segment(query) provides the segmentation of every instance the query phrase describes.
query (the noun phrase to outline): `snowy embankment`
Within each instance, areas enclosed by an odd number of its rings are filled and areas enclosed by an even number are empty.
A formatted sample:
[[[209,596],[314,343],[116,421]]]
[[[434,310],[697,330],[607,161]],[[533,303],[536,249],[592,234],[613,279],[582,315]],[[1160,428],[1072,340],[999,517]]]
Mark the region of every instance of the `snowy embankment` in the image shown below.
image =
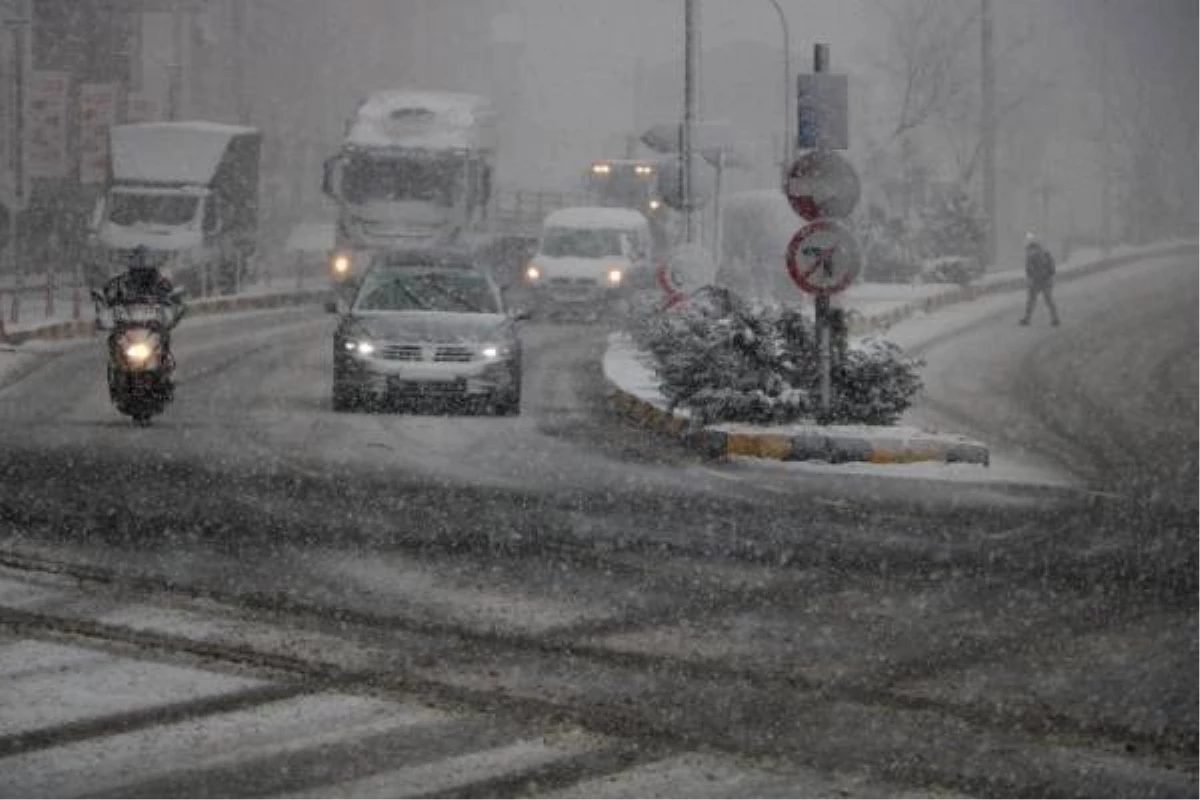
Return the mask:
[[[652,357],[638,351],[627,334],[612,335],[602,365],[616,409],[642,423],[683,438],[693,446],[711,456],[747,456],[786,461],[870,462],[874,464],[934,461],[988,465],[991,456],[986,445],[963,436],[928,432],[909,426],[820,426],[812,423],[771,426],[720,424],[698,428],[690,424],[688,409],[671,410],[660,390]],[[907,319],[896,343],[909,350],[919,349],[996,311],[992,297],[1024,289],[1025,279],[1023,268],[991,273],[968,286],[926,285],[922,286],[860,285],[848,293],[846,307],[855,312],[851,330],[859,336],[882,332]],[[1154,255],[1166,255],[1196,246],[1195,242],[1179,240],[1138,247],[1116,247],[1108,258],[1097,252],[1080,252],[1059,267],[1060,282],[1123,266]]]

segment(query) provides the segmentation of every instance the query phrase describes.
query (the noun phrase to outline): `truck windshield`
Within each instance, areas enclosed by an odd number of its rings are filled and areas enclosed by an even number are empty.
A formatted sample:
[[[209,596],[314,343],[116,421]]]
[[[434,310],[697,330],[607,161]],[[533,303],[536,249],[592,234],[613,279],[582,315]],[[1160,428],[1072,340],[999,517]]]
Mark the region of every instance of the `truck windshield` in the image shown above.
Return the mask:
[[[366,157],[360,156],[351,159],[346,165],[342,181],[342,191],[346,199],[355,203],[410,200],[431,202],[448,207],[453,206],[460,197],[464,172],[464,161],[456,158],[397,157],[393,158]]]
[[[199,198],[193,195],[151,194],[140,194],[124,192],[115,192],[110,196],[108,218],[112,223],[124,226],[139,225],[154,225],[177,226],[186,224],[195,219]]]
[[[624,255],[622,243],[626,236],[624,232],[612,229],[586,228],[551,228],[545,235],[541,250],[541,254],[552,257],[599,258]]]
[[[430,311],[476,313],[499,313],[498,301],[485,278],[467,270],[402,269],[372,271],[365,279],[354,305],[354,311]]]

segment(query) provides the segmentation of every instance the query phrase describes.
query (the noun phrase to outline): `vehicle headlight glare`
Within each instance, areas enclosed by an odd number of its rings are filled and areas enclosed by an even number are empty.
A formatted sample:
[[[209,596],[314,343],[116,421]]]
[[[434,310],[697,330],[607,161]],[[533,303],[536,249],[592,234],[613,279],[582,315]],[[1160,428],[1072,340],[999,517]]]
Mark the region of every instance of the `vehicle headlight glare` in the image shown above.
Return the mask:
[[[486,345],[482,347],[480,351],[483,357],[489,359],[497,359],[501,354],[501,348],[496,345]]]
[[[348,274],[351,264],[349,256],[342,254],[337,254],[332,261],[332,266],[333,270],[336,274],[343,275]]]
[[[128,359],[133,362],[143,362],[150,358],[152,351],[151,346],[145,342],[136,342],[125,347],[125,354]]]
[[[526,277],[531,281],[536,281],[540,279],[541,275],[541,270],[537,266],[531,265],[526,270]]]
[[[361,341],[357,343],[357,352],[362,355],[371,355],[375,350],[375,348],[371,342],[365,341]]]
[[[658,210],[662,204],[660,200],[656,199],[652,199],[649,203],[649,208],[652,210]]]
[[[611,286],[619,286],[621,283],[624,275],[620,269],[611,269],[608,273],[608,281]]]

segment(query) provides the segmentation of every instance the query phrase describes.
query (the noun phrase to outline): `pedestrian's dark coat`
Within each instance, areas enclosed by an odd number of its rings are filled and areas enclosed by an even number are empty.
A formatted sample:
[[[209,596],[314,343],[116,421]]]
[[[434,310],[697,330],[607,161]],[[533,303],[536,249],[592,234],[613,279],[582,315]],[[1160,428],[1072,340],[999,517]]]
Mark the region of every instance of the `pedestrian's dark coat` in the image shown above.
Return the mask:
[[[1048,286],[1052,285],[1056,270],[1054,258],[1048,250],[1037,243],[1030,243],[1026,249],[1026,274],[1031,285],[1038,287]]]

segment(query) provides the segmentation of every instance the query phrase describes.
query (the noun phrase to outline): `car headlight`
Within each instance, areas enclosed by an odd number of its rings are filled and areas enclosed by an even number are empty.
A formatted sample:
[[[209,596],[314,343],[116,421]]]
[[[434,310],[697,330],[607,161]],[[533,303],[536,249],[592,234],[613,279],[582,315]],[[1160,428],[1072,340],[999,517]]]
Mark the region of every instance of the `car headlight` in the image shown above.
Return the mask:
[[[351,259],[349,255],[343,254],[336,254],[331,261],[331,270],[337,276],[341,277],[345,276],[350,272],[351,264]]]
[[[619,286],[623,279],[623,271],[620,269],[614,268],[609,270],[607,277],[608,281],[611,286]]]
[[[541,277],[541,269],[535,265],[531,264],[527,267],[525,275],[530,282],[537,282]]]
[[[347,340],[344,345],[345,349],[350,352],[356,352],[361,355],[369,355],[375,352],[375,347],[371,342],[363,340]]]

